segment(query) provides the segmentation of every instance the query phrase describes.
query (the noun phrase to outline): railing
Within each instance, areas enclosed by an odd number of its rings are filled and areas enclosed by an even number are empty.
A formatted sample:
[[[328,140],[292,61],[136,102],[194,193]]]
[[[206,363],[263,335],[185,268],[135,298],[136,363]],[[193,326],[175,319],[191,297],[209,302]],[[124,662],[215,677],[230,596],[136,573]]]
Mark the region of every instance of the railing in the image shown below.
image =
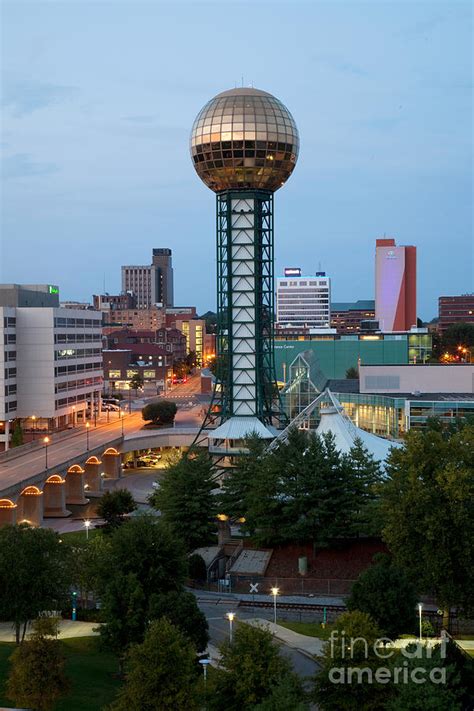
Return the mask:
[[[228,572],[231,568],[234,563],[237,559],[241,552],[243,548],[243,543],[244,545],[243,539],[242,539],[237,546],[233,554],[231,555],[227,561],[226,566],[226,572]]]

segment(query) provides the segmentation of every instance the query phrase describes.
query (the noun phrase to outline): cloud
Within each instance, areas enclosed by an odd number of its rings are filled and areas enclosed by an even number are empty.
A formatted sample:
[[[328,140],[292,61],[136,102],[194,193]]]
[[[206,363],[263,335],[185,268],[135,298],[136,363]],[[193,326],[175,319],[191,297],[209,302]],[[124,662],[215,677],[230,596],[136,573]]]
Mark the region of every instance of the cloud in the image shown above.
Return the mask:
[[[68,99],[73,96],[78,91],[78,87],[51,84],[33,81],[6,82],[3,93],[2,106],[11,110],[14,116],[19,117],[30,114],[37,110],[42,109]]]
[[[29,154],[15,154],[4,158],[2,169],[2,175],[5,180],[17,178],[40,176],[52,174],[59,170],[59,165],[52,163],[47,163],[35,162]]]

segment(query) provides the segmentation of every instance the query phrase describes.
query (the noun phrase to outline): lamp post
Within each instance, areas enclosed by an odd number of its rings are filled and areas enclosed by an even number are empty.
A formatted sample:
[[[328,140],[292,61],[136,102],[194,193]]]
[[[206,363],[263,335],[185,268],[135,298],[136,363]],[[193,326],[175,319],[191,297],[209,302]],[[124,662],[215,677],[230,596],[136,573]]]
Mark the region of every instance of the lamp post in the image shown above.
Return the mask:
[[[422,640],[422,611],[423,605],[422,603],[418,603],[419,621],[419,637],[420,643]]]
[[[277,622],[277,597],[279,593],[279,588],[277,587],[272,587],[271,590],[274,600],[274,624],[278,623]]]
[[[211,663],[209,659],[202,659],[198,661],[202,666],[203,667],[204,681],[205,687],[207,684],[207,666]]]
[[[122,437],[124,437],[124,411],[121,410],[120,412],[121,424],[121,429]]]
[[[235,613],[233,612],[228,612],[227,615],[226,615],[229,621],[229,641],[231,645],[233,641],[233,621],[235,617]]]
[[[44,437],[43,441],[45,449],[45,468],[47,471],[48,467],[48,447],[50,440],[51,439],[47,436],[45,437]]]
[[[32,415],[31,420],[32,418],[33,424],[33,440],[35,440],[36,436],[36,419],[37,421],[36,415]]]
[[[86,422],[86,426],[85,424],[86,430],[86,436],[87,452],[89,449],[89,436],[90,422]]]
[[[87,518],[84,522],[84,524],[86,531],[86,540],[88,540],[89,534],[89,529],[91,525],[91,521],[88,519]]]

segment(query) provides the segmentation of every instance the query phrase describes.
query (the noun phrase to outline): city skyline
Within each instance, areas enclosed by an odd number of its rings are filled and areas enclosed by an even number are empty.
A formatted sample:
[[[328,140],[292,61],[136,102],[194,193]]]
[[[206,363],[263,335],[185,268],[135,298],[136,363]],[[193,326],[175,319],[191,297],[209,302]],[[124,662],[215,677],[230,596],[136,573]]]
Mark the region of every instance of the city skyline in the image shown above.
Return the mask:
[[[176,303],[195,302],[200,312],[215,308],[214,220],[211,197],[195,176],[189,160],[188,141],[193,118],[208,97],[243,82],[274,93],[292,109],[301,134],[300,161],[289,184],[281,190],[277,207],[276,275],[295,262],[310,273],[322,268],[332,277],[334,302],[374,298],[374,240],[385,235],[418,248],[418,315],[427,321],[437,314],[437,296],[472,292],[472,225],[469,201],[472,178],[470,164],[471,75],[469,57],[471,26],[470,7],[464,3],[405,6],[384,4],[362,14],[360,3],[275,5],[269,15],[263,2],[255,6],[254,25],[245,29],[244,52],[232,53],[224,64],[213,59],[226,49],[226,34],[218,32],[222,18],[213,13],[213,5],[185,6],[189,22],[182,23],[180,9],[137,3],[108,4],[4,3],[4,158],[2,282],[59,284],[62,299],[84,300],[101,291],[119,292],[121,264],[145,264],[154,245],[172,248],[176,279]],[[258,40],[263,26],[268,36],[287,30],[284,54],[278,41],[263,45]],[[204,45],[197,39],[214,28],[212,43]],[[106,31],[111,38],[105,55],[101,39]]]

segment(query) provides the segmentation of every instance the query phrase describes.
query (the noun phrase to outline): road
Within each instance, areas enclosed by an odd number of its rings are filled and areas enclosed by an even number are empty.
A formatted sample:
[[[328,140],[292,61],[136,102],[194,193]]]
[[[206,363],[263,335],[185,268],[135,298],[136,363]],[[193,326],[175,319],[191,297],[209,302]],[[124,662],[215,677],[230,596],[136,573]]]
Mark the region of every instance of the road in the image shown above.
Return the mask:
[[[199,595],[199,607],[205,615],[209,625],[210,640],[213,645],[218,646],[229,637],[229,622],[225,614],[230,611],[235,612],[236,617],[234,623],[238,620],[242,620],[254,618],[256,613],[252,611],[244,611],[237,608],[235,600],[227,602],[221,598],[215,598],[203,599],[203,594],[200,590]],[[319,666],[316,662],[300,652],[285,645],[280,644],[282,654],[290,660],[296,673],[302,678],[313,677]],[[272,612],[259,609],[258,616],[263,618],[272,619]]]
[[[144,404],[160,398],[156,397],[132,401],[132,412],[124,414],[123,419],[118,412],[106,413],[96,427],[92,422],[88,431],[84,424],[73,430],[61,433],[56,440],[54,435],[50,436],[50,442],[47,449],[40,440],[34,449],[30,449],[23,454],[10,460],[0,461],[0,491],[43,471],[47,468],[59,467],[66,461],[81,457],[88,451],[104,446],[115,438],[121,438],[122,432],[126,436],[140,430],[143,425],[141,410]],[[199,426],[202,420],[202,397],[200,393],[200,375],[198,374],[189,379],[187,383],[174,386],[166,395],[166,399],[175,401],[179,407],[175,422],[175,427]],[[193,403],[192,408],[188,403]]]

